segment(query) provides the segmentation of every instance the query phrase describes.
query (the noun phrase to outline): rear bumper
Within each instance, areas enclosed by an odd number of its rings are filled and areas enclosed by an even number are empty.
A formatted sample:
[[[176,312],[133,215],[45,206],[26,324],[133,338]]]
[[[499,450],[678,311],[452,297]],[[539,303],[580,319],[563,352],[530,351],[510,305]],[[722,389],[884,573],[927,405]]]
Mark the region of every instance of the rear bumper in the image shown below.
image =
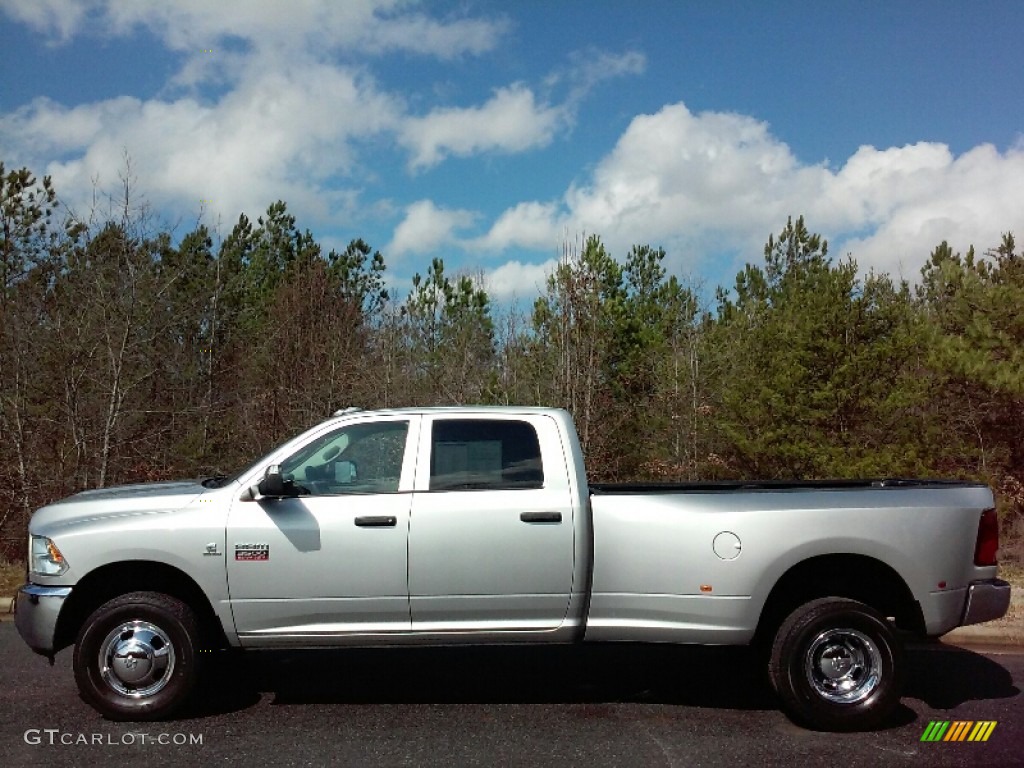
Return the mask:
[[[55,639],[58,617],[65,600],[71,594],[71,587],[48,587],[31,584],[25,584],[18,592],[15,605],[15,624],[20,635],[33,651],[51,657],[55,652]]]
[[[960,622],[961,626],[981,623],[1001,618],[1007,613],[1010,604],[1011,594],[1010,584],[1000,579],[993,579],[971,583],[968,587],[963,615]]]

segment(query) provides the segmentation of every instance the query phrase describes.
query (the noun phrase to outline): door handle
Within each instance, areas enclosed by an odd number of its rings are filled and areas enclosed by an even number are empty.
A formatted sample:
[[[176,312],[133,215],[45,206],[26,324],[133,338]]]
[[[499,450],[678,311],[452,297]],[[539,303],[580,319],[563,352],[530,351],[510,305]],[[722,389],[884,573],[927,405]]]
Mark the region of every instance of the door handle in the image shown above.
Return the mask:
[[[397,518],[394,516],[361,516],[355,518],[355,525],[359,527],[395,527],[397,524]]]
[[[520,514],[520,520],[529,523],[559,523],[563,520],[560,512],[524,512]]]

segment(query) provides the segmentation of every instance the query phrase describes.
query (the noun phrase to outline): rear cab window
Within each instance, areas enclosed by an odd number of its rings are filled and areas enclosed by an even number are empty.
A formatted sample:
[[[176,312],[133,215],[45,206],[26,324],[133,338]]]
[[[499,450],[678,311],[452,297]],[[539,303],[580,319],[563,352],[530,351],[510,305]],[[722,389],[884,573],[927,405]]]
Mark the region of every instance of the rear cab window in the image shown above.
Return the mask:
[[[544,488],[545,476],[539,437],[535,426],[526,420],[494,419],[441,418],[433,421],[430,431],[430,458],[429,491],[459,490],[523,490]]]

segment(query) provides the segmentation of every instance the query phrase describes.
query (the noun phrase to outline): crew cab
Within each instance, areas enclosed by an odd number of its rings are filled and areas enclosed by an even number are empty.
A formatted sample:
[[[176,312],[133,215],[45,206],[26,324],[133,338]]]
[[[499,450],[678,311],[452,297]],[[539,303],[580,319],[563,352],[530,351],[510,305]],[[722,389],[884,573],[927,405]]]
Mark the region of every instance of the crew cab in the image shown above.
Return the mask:
[[[665,485],[588,485],[582,451],[569,413],[554,408],[462,407],[340,412],[231,477],[87,490],[36,511],[29,525],[29,580],[17,596],[16,625],[29,647],[48,657],[73,644],[75,677],[83,698],[106,717],[123,720],[168,718],[189,698],[200,678],[204,650],[410,645],[613,642],[755,645],[764,649],[770,679],[789,715],[812,727],[842,731],[878,727],[900,701],[904,633],[938,637],[955,627],[999,618],[1008,608],[1011,588],[997,577],[998,532],[992,492],[984,485],[945,481],[732,482]]]

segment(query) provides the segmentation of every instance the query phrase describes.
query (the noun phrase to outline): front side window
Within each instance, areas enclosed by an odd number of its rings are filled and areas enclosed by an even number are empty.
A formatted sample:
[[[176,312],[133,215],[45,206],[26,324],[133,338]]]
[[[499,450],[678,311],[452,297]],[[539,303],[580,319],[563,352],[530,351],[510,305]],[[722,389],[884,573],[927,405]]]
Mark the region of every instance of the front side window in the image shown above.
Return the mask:
[[[398,492],[409,425],[408,421],[391,421],[350,425],[330,432],[318,438],[281,462],[281,472],[286,480],[292,480],[302,495],[326,495],[350,493],[393,493]]]
[[[544,476],[537,433],[532,425],[524,421],[504,420],[452,420],[434,420],[432,430],[430,490],[488,489],[527,489],[543,487]]]

